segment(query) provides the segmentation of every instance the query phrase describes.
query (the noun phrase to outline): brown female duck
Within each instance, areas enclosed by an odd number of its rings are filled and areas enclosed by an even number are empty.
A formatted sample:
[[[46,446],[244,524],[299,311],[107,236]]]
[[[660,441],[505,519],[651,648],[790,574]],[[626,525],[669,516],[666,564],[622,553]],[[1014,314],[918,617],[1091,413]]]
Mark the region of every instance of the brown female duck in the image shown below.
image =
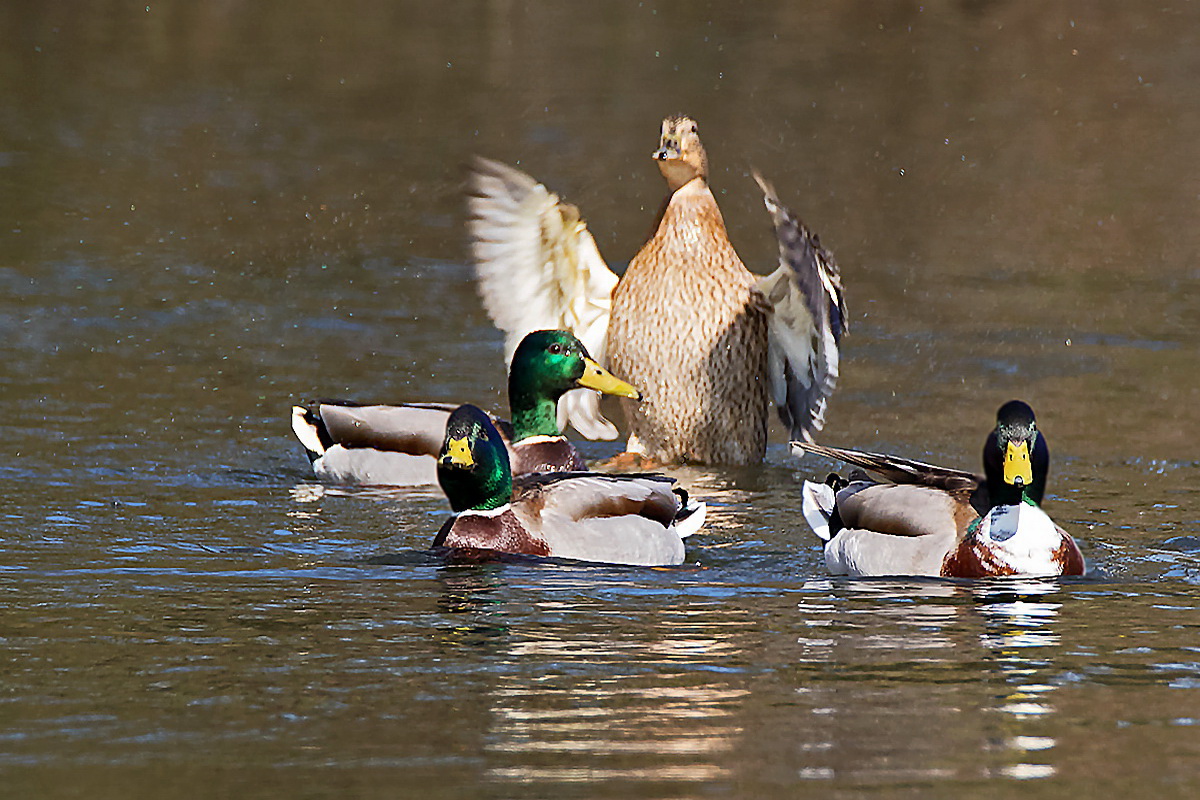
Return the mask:
[[[577,211],[523,173],[493,161],[477,159],[473,179],[471,234],[481,291],[487,310],[512,343],[531,327],[571,328],[597,356],[642,389],[643,403],[625,406],[631,433],[625,450],[655,462],[755,463],[765,452],[769,403],[773,399],[793,438],[808,440],[822,426],[826,404],[838,375],[838,343],[847,323],[840,282],[834,260],[759,179],[779,242],[780,262],[775,272],[762,278],[746,269],[729,240],[721,213],[708,182],[708,160],[694,121],[684,115],[664,119],[656,161],[670,192],[654,234],[639,251],[620,280],[607,268]],[[599,414],[595,397],[566,396],[559,414],[590,438],[616,438],[616,429]]]

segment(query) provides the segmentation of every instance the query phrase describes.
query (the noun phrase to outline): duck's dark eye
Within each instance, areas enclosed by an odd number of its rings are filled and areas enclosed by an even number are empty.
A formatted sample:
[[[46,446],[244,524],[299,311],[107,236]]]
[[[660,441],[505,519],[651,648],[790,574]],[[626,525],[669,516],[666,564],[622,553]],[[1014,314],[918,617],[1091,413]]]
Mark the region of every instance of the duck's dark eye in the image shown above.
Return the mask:
[[[698,128],[696,124],[691,125],[691,133],[695,134],[698,133]]]
[[[563,346],[559,343],[553,343],[548,347],[548,351],[552,354],[558,355],[563,353]]]

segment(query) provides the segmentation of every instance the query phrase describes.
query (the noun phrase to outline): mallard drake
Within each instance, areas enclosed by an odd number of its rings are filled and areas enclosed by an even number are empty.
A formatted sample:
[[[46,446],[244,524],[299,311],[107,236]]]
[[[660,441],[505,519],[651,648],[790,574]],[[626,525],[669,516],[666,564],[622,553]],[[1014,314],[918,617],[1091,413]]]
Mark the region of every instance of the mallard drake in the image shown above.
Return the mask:
[[[996,427],[988,436],[983,450],[984,476],[945,468],[893,456],[796,442],[792,445],[805,451],[843,461],[886,478],[890,483],[874,482],[858,471],[847,481],[834,474],[824,483],[805,482],[801,495],[804,518],[825,543],[825,559],[830,572],[857,576],[916,575],[971,578],[1010,575],[1081,575],[1086,565],[1076,542],[1041,509],[1049,465],[1046,437],[1037,429],[1033,410],[1025,403],[1014,399],[999,408]]]
[[[363,405],[345,401],[324,401],[292,408],[292,428],[306,449],[316,475],[332,480],[368,484],[407,486],[436,483],[436,459],[443,440],[447,420],[457,405],[431,403],[412,403],[400,405]],[[556,405],[561,394],[578,387],[637,400],[639,393],[633,386],[615,377],[591,358],[583,344],[568,331],[535,331],[525,336],[513,356],[509,373],[511,423],[493,418],[494,424],[502,430],[515,473],[586,469],[584,459],[558,428]]]
[[[779,267],[764,278],[747,271],[728,238],[723,218],[708,182],[708,162],[694,119],[673,115],[662,122],[660,146],[653,155],[670,190],[656,229],[619,280],[606,265],[577,210],[520,171],[491,160],[476,158],[472,179],[470,233],[481,293],[487,310],[512,347],[527,330],[540,327],[570,328],[607,365],[642,389],[643,403],[625,406],[630,428],[626,451],[658,463],[693,462],[743,464],[759,462],[765,451],[770,397],[794,437],[808,441],[822,427],[827,403],[838,376],[839,341],[846,328],[846,312],[837,265],[812,234],[781,204],[770,186],[758,178],[779,239]],[[565,397],[559,415],[588,438],[616,438],[617,429],[600,415],[595,397]]]
[[[658,475],[615,475],[581,472],[546,473],[517,477],[515,489],[504,444],[489,416],[472,405],[463,405],[450,414],[437,464],[438,480],[455,513],[438,532],[433,547],[462,548],[616,564],[641,565],[670,565],[683,563],[684,539],[703,524],[704,504],[687,501],[686,493],[673,487],[674,479]]]

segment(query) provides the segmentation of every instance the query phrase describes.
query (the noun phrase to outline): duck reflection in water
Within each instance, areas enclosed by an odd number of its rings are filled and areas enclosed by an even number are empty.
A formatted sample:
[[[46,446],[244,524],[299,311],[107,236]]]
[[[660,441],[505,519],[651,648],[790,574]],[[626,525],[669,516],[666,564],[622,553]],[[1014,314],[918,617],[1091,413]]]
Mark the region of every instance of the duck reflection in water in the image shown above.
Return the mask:
[[[437,599],[437,606],[440,613],[436,636],[439,642],[451,648],[487,646],[503,643],[509,633],[503,612],[506,600],[503,593],[507,581],[499,564],[477,564],[473,567],[451,566],[440,568],[437,574],[440,590]]]
[[[791,657],[800,705],[809,710],[776,723],[772,735],[785,737],[806,754],[809,777],[882,781],[956,779],[977,775],[981,764],[989,777],[1029,779],[1056,774],[1053,758],[1029,755],[1052,750],[1058,744],[1050,720],[1056,709],[1053,700],[1061,641],[1059,618],[1064,587],[1054,578],[998,578],[969,583],[925,579],[811,580],[797,609],[809,632],[796,641]],[[920,709],[923,735],[909,735],[915,707]]]
[[[755,620],[745,610],[703,599],[678,598],[669,608],[645,607],[631,617],[626,593],[646,591],[644,583],[623,581],[611,574],[604,592],[596,593],[596,581],[562,577],[545,587],[537,621],[514,622],[502,666],[490,695],[492,722],[486,741],[488,776],[499,783],[561,790],[562,784],[594,784],[599,780],[613,796],[649,796],[648,788],[667,781],[681,789],[734,778],[730,760],[743,734],[744,706],[751,694],[740,675],[722,673],[745,658],[738,644],[740,633],[754,631]],[[605,599],[608,589],[616,589],[618,597]]]
[[[1063,589],[1052,579],[1024,578],[992,580],[971,589],[984,624],[984,632],[979,636],[1007,689],[997,700],[994,710],[1001,713],[1001,747],[1012,761],[997,768],[1001,776],[1017,779],[1044,778],[1056,774],[1056,768],[1044,754],[1032,759],[1030,753],[1044,753],[1057,746],[1057,740],[1046,731],[1048,717],[1054,713],[1053,694],[1057,687],[1048,677],[1055,671],[1054,657],[1062,638],[1055,627],[1063,603],[1054,601]]]
[[[437,640],[447,652],[447,663],[461,663],[469,653],[470,677],[480,690],[466,705],[480,735],[478,755],[490,785],[521,789],[521,794],[561,794],[563,784],[602,784],[613,796],[648,797],[665,782],[684,788],[737,778],[733,755],[741,745],[746,703],[751,695],[739,666],[750,662],[740,643],[758,629],[757,615],[733,602],[717,602],[707,593],[691,596],[674,571],[632,571],[628,568],[565,563],[524,563],[446,565],[436,572],[443,591],[438,601]],[[661,602],[667,592],[673,602]]]

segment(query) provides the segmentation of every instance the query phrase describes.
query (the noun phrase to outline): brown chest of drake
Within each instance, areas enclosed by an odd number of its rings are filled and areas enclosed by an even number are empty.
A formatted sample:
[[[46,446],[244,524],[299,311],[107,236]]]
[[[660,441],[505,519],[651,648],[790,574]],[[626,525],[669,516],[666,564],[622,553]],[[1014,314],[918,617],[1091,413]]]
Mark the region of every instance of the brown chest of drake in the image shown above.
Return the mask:
[[[742,464],[759,462],[765,450],[769,393],[766,376],[769,305],[755,286],[755,276],[743,265],[729,241],[717,202],[703,179],[693,180],[673,193],[654,236],[635,257],[613,293],[608,345],[610,367],[642,390],[644,401],[628,410],[631,432],[642,452],[655,460]]]
[[[550,548],[544,540],[531,534],[521,523],[510,507],[504,507],[493,512],[483,511],[471,511],[463,512],[447,522],[433,542],[433,547],[467,548],[537,556],[550,556]]]

